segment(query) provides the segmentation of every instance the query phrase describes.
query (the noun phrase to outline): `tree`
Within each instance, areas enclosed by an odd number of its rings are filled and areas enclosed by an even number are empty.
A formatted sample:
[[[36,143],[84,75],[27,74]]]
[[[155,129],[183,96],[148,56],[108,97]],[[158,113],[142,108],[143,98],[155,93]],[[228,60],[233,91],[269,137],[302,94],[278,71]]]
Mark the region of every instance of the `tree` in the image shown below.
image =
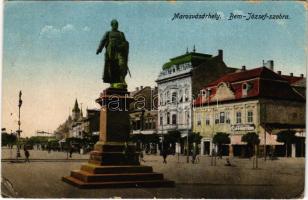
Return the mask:
[[[214,135],[213,139],[213,143],[217,145],[218,147],[218,151],[220,156],[222,156],[222,145],[226,144],[230,144],[230,141],[229,134],[222,132],[218,132]]]
[[[285,131],[280,131],[277,135],[277,140],[278,142],[282,142],[286,145],[285,146],[286,157],[288,157],[289,152],[288,151],[289,145],[295,142],[296,138],[295,134],[296,132],[292,130],[283,130]]]
[[[259,145],[260,141],[259,136],[254,132],[248,132],[248,133],[242,136],[241,141],[247,143],[247,145],[249,149],[250,157],[253,156],[253,147],[257,145]]]
[[[14,134],[9,134],[5,132],[2,132],[1,137],[1,142],[2,146],[8,145],[12,145],[16,143],[17,139],[16,135]]]

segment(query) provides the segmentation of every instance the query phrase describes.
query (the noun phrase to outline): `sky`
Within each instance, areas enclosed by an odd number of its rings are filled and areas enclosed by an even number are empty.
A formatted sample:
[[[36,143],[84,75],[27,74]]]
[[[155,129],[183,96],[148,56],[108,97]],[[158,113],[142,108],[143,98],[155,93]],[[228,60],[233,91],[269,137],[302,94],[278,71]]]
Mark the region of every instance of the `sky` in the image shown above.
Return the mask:
[[[104,54],[96,55],[96,49],[104,33],[110,29],[110,21],[116,18],[119,22],[119,30],[124,32],[126,39],[130,42],[129,65],[132,76],[126,78],[129,90],[133,90],[136,86],[156,86],[155,82],[162,67],[170,58],[184,54],[187,47],[190,52],[195,44],[197,52],[217,55],[218,48],[224,50],[224,60],[227,66],[239,68],[244,64],[249,69],[261,66],[263,60],[274,60],[276,71],[280,70],[283,74],[306,75],[307,59],[307,12],[301,2],[264,2],[260,3],[236,2],[128,2],[68,1],[27,2],[17,1],[6,1],[4,5],[3,25],[2,108],[2,127],[13,131],[17,130],[18,110],[18,92],[22,89],[21,126],[23,137],[34,135],[36,130],[53,131],[66,120],[72,109],[76,98],[81,105],[85,114],[85,108],[99,108],[95,101],[101,91],[108,86],[102,82],[102,74],[104,62]],[[228,20],[230,13],[242,15],[250,12],[257,14],[284,14],[289,16],[289,20]],[[221,20],[208,20],[192,19],[172,20],[175,13],[186,14],[221,14]]]

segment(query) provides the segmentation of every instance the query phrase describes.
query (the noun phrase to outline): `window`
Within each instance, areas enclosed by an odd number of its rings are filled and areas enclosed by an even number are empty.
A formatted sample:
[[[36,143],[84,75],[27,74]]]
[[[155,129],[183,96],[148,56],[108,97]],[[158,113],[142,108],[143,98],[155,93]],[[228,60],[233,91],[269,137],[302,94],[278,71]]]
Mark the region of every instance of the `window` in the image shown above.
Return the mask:
[[[170,124],[170,113],[168,111],[167,116],[167,124]]]
[[[206,115],[206,125],[210,125],[210,119],[209,115]]]
[[[172,124],[175,125],[176,123],[176,118],[177,118],[176,114],[173,114],[172,117]]]
[[[215,115],[215,124],[218,124],[219,122],[219,114],[217,112]]]
[[[293,120],[297,118],[297,113],[292,113],[292,118]]]
[[[183,102],[183,94],[181,89],[179,92],[179,102]]]
[[[225,113],[226,123],[229,124],[230,124],[230,113],[228,112]]]
[[[153,118],[152,123],[152,129],[156,129],[156,122]]]
[[[241,122],[242,124],[241,117],[241,112],[236,112],[236,123],[240,124]]]
[[[224,112],[220,112],[220,123],[224,123],[225,121],[225,113]]]
[[[164,117],[160,116],[160,125],[163,125],[163,118]]]
[[[169,90],[166,94],[166,100],[168,104],[170,101]]]
[[[242,90],[246,90],[247,89],[247,85],[248,84],[244,83],[242,88],[244,89]]]
[[[186,115],[186,124],[189,125],[190,115],[189,117],[189,112],[187,111],[185,111]]]
[[[148,120],[146,119],[144,123],[144,129],[143,127],[144,130],[148,129]]]
[[[136,130],[139,130],[141,126],[141,121],[139,120],[137,120],[136,125]]]
[[[177,101],[177,94],[178,93],[174,92],[172,94],[172,103],[176,103]]]
[[[248,111],[247,114],[247,122],[249,123],[253,123],[253,112],[252,111]]]
[[[160,97],[160,105],[163,105],[163,94],[161,92]]]
[[[201,123],[201,113],[197,113],[197,125],[199,125],[200,127]]]
[[[185,101],[188,101],[189,99],[189,93],[188,89],[185,89]]]

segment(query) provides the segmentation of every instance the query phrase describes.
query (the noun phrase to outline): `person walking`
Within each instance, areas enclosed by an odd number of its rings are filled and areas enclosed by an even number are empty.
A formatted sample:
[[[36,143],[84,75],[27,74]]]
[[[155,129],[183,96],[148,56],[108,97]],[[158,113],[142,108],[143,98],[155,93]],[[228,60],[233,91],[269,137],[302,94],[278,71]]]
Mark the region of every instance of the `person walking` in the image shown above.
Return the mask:
[[[142,150],[141,150],[139,155],[140,161],[145,162],[146,162],[144,159],[144,155]]]
[[[69,157],[72,158],[73,150],[74,149],[72,145],[70,145],[69,154],[70,154]]]
[[[26,162],[30,162],[29,158],[30,156],[30,154],[26,147],[24,147],[25,161]]]
[[[164,148],[162,152],[163,162],[164,164],[168,164],[167,163],[166,159],[168,155],[168,151]]]

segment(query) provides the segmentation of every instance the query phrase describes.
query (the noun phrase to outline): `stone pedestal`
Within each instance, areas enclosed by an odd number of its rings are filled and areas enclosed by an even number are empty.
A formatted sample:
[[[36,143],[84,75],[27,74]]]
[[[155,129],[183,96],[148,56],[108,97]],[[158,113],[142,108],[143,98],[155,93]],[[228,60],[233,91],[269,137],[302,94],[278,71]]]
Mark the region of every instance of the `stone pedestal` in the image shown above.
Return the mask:
[[[66,182],[81,188],[115,187],[166,187],[174,186],[174,181],[169,181],[164,179],[162,174],[153,172],[152,167],[139,165],[139,154],[136,150],[135,145],[128,142],[130,127],[128,107],[132,101],[127,90],[119,89],[106,89],[95,102],[101,104],[100,121],[100,133],[99,142],[95,144],[94,149],[90,154],[90,158],[87,164],[81,166],[81,170],[72,171],[71,176],[63,177],[62,180]]]

